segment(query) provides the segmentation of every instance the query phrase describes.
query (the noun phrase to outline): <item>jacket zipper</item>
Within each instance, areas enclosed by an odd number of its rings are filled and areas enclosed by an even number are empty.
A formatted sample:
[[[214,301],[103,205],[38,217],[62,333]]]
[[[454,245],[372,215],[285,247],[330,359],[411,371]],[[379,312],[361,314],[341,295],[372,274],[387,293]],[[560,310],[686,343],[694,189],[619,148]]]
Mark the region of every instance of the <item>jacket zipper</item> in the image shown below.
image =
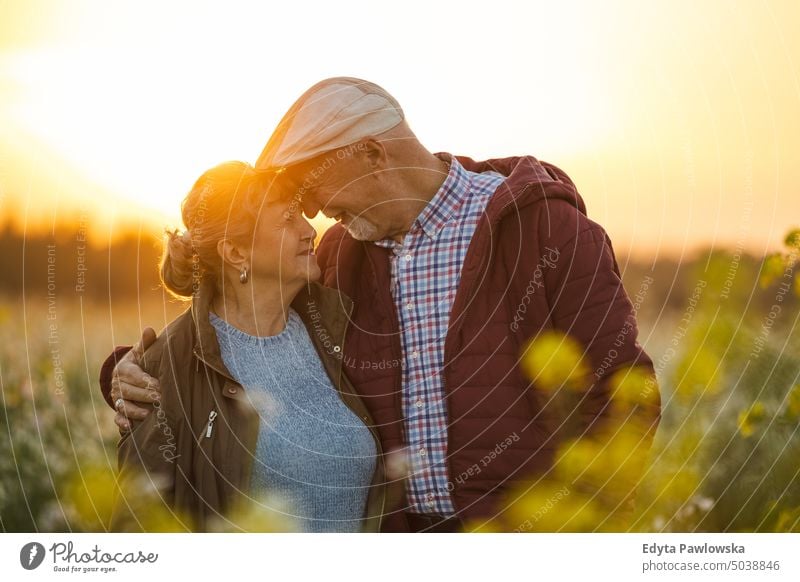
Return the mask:
[[[218,414],[214,409],[209,414],[208,420],[205,431],[205,438],[208,439],[212,436],[213,424]]]

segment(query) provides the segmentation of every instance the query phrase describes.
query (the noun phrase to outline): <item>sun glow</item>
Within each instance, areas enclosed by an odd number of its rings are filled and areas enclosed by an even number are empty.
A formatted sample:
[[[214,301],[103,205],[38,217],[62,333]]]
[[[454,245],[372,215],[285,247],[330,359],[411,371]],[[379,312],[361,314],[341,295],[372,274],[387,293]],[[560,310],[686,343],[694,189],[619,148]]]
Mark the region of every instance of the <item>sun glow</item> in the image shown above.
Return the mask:
[[[141,208],[152,217],[177,219],[180,199],[204,169],[231,158],[253,162],[283,112],[306,86],[323,77],[358,69],[353,64],[361,60],[360,74],[383,82],[406,106],[410,122],[433,148],[452,149],[454,144],[476,142],[472,127],[494,123],[494,131],[515,128],[522,133],[547,135],[550,149],[574,151],[591,143],[609,117],[595,79],[568,74],[571,64],[578,64],[580,47],[573,44],[563,50],[558,62],[534,67],[559,82],[561,89],[539,95],[540,106],[529,109],[534,81],[526,76],[508,77],[502,82],[503,101],[529,107],[524,117],[488,107],[482,113],[476,100],[487,101],[495,91],[488,85],[471,96],[455,93],[444,77],[429,79],[437,89],[433,100],[418,80],[409,84],[403,77],[428,74],[421,69],[390,76],[385,72],[385,55],[358,55],[343,48],[337,62],[315,63],[322,54],[306,45],[310,33],[343,40],[347,31],[336,34],[318,21],[303,23],[303,40],[276,22],[296,20],[297,11],[280,14],[274,6],[238,4],[223,11],[197,7],[193,1],[154,12],[127,6],[114,13],[96,2],[81,2],[69,13],[49,13],[45,19],[67,18],[74,29],[60,29],[38,45],[9,53],[0,62],[4,79],[10,80],[13,92],[4,109],[18,127],[117,197],[119,207]],[[409,66],[424,59],[424,48],[406,51]],[[556,104],[571,115],[552,115]],[[460,121],[471,113],[473,122],[466,126]],[[329,8],[316,8],[321,18]],[[582,97],[590,92],[596,96],[591,101]],[[454,71],[462,67],[453,61]],[[369,74],[384,68],[380,75]]]
[[[798,41],[781,28],[798,9],[778,3],[767,12],[717,1],[699,8],[692,1],[657,5],[579,3],[506,3],[503,9],[481,2],[426,4],[423,19],[412,5],[394,11],[370,2],[281,4],[230,2],[222,4],[29,0],[1,4],[0,35],[0,219],[54,222],[78,207],[112,226],[124,221],[154,226],[179,225],[179,203],[196,178],[206,169],[226,160],[254,161],[285,109],[310,84],[328,76],[355,75],[379,82],[398,98],[413,129],[428,148],[481,158],[531,154],[563,167],[577,183],[593,216],[610,230],[620,249],[658,248],[717,241],[736,242],[744,232],[749,242],[774,243],[789,224],[780,218],[800,209],[795,195],[800,172],[793,158],[800,129],[798,66],[791,56]],[[727,26],[708,25],[715,13],[722,15]],[[756,205],[753,184],[763,192]],[[662,219],[682,211],[682,220]],[[322,230],[330,221],[318,220],[314,225]]]

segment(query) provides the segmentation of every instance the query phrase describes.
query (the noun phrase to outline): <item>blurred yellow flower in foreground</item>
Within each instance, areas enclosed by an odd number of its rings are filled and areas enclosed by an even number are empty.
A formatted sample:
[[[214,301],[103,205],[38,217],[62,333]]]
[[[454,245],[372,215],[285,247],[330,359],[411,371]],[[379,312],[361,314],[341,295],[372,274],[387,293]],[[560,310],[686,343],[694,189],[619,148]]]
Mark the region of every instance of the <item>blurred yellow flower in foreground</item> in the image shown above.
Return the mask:
[[[644,431],[630,422],[620,426],[613,434],[596,437],[586,437],[564,444],[557,453],[555,474],[560,482],[569,483],[581,488],[585,491],[600,492],[601,500],[608,505],[616,505],[634,491],[641,477],[646,458]]]
[[[800,384],[797,384],[792,388],[787,397],[785,413],[791,419],[800,419]]]
[[[72,475],[65,488],[66,498],[62,500],[73,513],[73,525],[85,531],[108,531],[116,497],[116,485],[113,474],[110,470],[100,467],[92,467],[83,470],[79,470]]]
[[[800,507],[783,509],[780,513],[774,529],[776,532],[785,533],[800,533]]]
[[[522,533],[535,532],[583,532],[602,531],[607,525],[606,518],[609,512],[600,504],[599,500],[573,488],[567,484],[544,481],[530,486],[529,490],[518,490],[515,495],[510,496],[507,510],[504,517],[507,531]]]
[[[275,496],[268,495],[254,499],[247,499],[241,495],[228,513],[211,521],[208,528],[210,532],[277,533],[300,532],[302,528],[299,520],[295,518],[290,504]]]
[[[723,363],[719,355],[709,347],[701,346],[697,350],[687,354],[677,365],[675,373],[676,395],[684,402],[692,400],[694,397],[718,393],[722,386]]]
[[[77,470],[67,482],[61,502],[69,515],[71,527],[80,531],[85,531],[170,532],[189,531],[188,523],[165,505],[162,500],[156,483],[146,475],[138,475],[125,480],[119,480],[113,470],[99,465]]]
[[[635,404],[657,405],[659,397],[656,376],[643,366],[633,366],[620,369],[613,373],[610,380],[612,402],[619,408],[627,408]]]
[[[748,438],[753,435],[757,427],[763,420],[765,416],[765,408],[763,403],[759,402],[755,402],[749,409],[743,410],[738,414],[738,427],[740,432],[744,438]]]
[[[587,387],[587,377],[590,371],[583,358],[584,349],[579,342],[565,334],[555,331],[548,331],[540,334],[528,343],[523,352],[521,363],[523,371],[540,386],[547,390],[556,390],[563,387],[578,390]]]

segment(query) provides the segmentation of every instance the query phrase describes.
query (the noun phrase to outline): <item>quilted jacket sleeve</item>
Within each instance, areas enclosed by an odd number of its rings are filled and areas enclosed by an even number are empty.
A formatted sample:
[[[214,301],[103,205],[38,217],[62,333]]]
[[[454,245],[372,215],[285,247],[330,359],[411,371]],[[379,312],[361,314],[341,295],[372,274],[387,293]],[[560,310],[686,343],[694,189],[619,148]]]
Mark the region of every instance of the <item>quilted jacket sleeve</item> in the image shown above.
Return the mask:
[[[572,232],[576,233],[561,249],[559,267],[548,273],[547,287],[554,327],[579,341],[585,350],[584,358],[591,371],[587,380],[586,395],[580,407],[578,433],[566,436],[583,436],[590,434],[605,444],[625,430],[629,438],[625,445],[630,447],[636,465],[627,477],[626,492],[632,507],[636,485],[641,476],[660,416],[660,398],[652,361],[637,340],[638,330],[635,309],[624,288],[610,239],[602,227],[580,214]],[[636,379],[635,398],[619,405],[621,394],[619,378]],[[626,371],[632,367],[640,373],[626,375]]]

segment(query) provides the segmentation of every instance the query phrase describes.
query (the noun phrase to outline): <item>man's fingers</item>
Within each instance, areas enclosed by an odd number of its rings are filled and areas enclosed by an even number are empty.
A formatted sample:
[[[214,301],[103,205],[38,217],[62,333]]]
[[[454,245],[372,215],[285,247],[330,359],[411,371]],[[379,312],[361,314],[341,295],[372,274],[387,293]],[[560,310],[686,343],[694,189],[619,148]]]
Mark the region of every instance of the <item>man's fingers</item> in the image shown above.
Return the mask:
[[[146,327],[142,332],[140,340],[135,344],[130,353],[131,353],[133,358],[137,363],[141,362],[141,359],[145,351],[155,342],[157,337],[155,331],[150,327]]]
[[[161,390],[157,379],[149,375],[141,368],[139,364],[129,360],[123,359],[118,364],[115,369],[113,374],[120,385],[126,384],[143,389]],[[127,398],[123,392],[122,397]]]
[[[145,351],[157,340],[157,335],[153,328],[147,327],[142,331],[141,342],[143,351]]]
[[[126,399],[121,406],[117,406],[118,416],[122,415],[122,417],[131,420],[141,420],[147,417],[150,412],[150,410],[139,406]]]
[[[146,327],[143,331],[140,341],[121,359],[115,367],[112,375],[110,395],[117,411],[115,421],[122,435],[131,430],[131,420],[140,420],[145,418],[150,412],[149,408],[138,406],[135,402],[151,404],[159,398],[159,384],[157,380],[145,373],[141,366],[144,352],[157,340],[156,332],[151,327]]]
[[[151,404],[160,398],[160,394],[157,390],[144,388],[122,382],[119,385],[119,396],[116,398],[121,398],[129,402],[134,405],[138,406],[138,403]]]
[[[114,419],[116,424],[117,425],[121,435],[122,435],[130,431],[131,429],[130,421],[126,418],[124,414],[118,412]]]

